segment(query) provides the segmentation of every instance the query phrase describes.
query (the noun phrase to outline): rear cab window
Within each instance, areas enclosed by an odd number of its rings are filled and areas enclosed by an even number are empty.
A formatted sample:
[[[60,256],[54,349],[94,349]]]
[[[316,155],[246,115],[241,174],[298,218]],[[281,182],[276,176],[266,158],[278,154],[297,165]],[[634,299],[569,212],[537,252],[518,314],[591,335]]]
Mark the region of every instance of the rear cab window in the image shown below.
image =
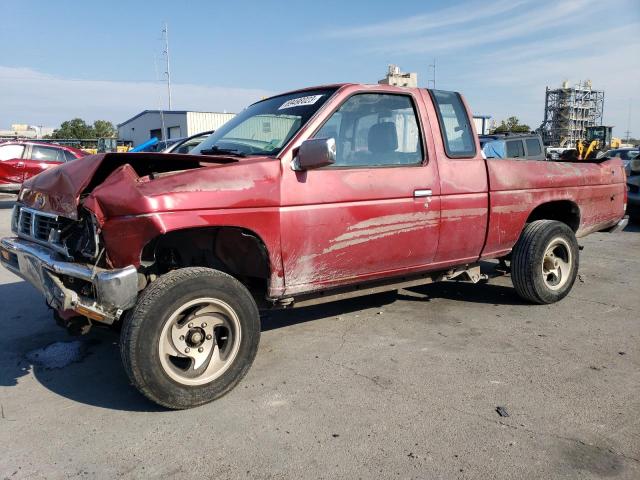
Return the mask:
[[[530,156],[536,156],[541,155],[542,151],[539,140],[535,138],[529,138],[531,139],[526,139],[526,143],[527,155]]]
[[[448,157],[453,158],[471,158],[475,156],[476,152],[476,144],[471,124],[465,107],[460,96],[457,92],[452,92],[437,90],[429,90],[435,105],[445,150]]]
[[[506,140],[506,154],[507,158],[520,158],[525,156],[523,144],[522,140],[519,139],[515,140]]]

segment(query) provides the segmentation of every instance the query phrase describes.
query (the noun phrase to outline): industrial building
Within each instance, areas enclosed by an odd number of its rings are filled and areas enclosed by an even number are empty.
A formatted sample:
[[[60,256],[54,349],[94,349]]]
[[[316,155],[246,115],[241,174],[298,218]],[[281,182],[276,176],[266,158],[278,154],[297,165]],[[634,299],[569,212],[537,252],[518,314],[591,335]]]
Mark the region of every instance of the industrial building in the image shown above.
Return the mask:
[[[6,130],[0,130],[0,138],[7,139],[15,139],[20,138],[25,139],[40,139],[47,135],[51,135],[55,129],[48,127],[38,126],[23,124],[11,124],[10,129]]]
[[[389,65],[387,75],[377,83],[381,84],[404,87],[410,87],[414,88],[418,86],[417,73],[405,73],[401,72],[400,67],[396,65]]]
[[[190,136],[204,131],[215,130],[235,116],[235,113],[203,112],[176,110],[145,110],[118,125],[118,139],[124,141],[131,141],[135,147],[154,137],[163,140]]]
[[[540,128],[544,143],[548,145],[563,147],[575,145],[577,141],[585,139],[586,127],[601,125],[603,120],[604,100],[604,91],[594,90],[590,81],[588,80],[571,87],[568,81],[564,81],[561,88],[557,89],[546,88],[544,120]]]

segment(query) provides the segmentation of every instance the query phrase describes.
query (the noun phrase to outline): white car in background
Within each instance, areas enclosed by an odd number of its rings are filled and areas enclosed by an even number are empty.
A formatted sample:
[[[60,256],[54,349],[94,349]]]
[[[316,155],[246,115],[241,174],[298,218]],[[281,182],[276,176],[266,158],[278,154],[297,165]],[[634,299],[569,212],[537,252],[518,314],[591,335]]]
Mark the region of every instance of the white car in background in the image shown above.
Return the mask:
[[[184,154],[188,153],[197,146],[203,141],[210,135],[215,131],[206,131],[191,136],[179,139],[172,139],[174,141],[160,152],[165,153],[175,153]]]

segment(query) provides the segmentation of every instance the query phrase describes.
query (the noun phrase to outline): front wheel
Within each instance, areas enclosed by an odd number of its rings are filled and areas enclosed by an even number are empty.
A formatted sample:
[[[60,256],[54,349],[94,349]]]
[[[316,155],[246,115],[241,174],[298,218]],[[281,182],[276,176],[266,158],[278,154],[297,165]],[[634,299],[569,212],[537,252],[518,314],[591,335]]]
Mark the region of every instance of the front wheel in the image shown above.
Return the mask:
[[[579,251],[577,242],[574,232],[565,224],[557,221],[545,220],[537,220],[525,226],[520,238],[513,249],[511,268],[512,282],[519,296],[529,301],[540,304],[549,304],[559,301],[569,293],[576,279],[579,265]]]
[[[247,289],[234,278],[224,273],[206,268],[184,268],[167,273],[156,280],[142,293],[135,307],[126,316],[121,333],[121,352],[124,366],[133,384],[147,397],[160,405],[174,409],[190,408],[212,401],[228,392],[239,382],[249,369],[257,352],[260,334],[260,324],[257,306]]]

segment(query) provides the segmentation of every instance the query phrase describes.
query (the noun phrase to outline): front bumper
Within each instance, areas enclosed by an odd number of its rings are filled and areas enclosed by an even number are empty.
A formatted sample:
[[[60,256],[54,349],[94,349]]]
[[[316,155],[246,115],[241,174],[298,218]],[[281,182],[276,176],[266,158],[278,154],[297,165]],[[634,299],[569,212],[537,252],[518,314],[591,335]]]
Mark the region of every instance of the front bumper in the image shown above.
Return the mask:
[[[0,183],[0,193],[18,193],[21,187],[21,184],[17,183]]]
[[[33,285],[44,294],[47,304],[53,308],[61,311],[70,310],[94,320],[110,324],[119,318],[123,311],[135,306],[138,293],[138,274],[134,265],[119,269],[104,269],[84,264],[62,261],[55,251],[30,241],[14,237],[0,239],[0,264]],[[93,294],[89,296],[82,295],[65,285],[64,279],[77,279],[91,284]]]

